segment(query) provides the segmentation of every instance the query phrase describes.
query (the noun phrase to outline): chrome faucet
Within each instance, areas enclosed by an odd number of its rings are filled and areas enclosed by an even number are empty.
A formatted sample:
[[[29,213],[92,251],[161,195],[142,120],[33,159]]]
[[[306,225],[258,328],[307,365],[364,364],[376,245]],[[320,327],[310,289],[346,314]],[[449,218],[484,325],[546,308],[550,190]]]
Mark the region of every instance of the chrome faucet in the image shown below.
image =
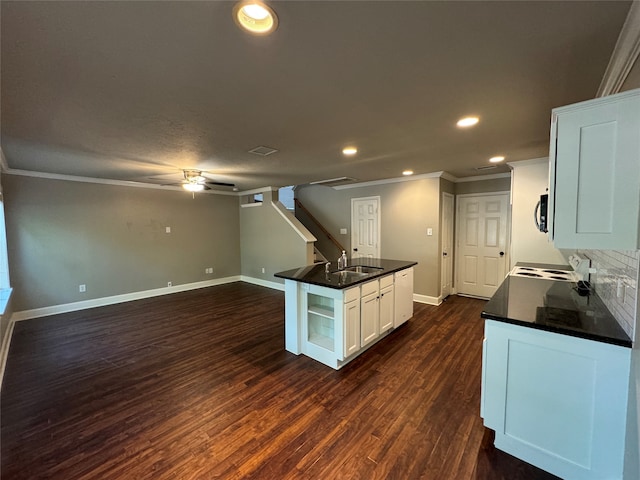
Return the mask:
[[[330,272],[330,268],[331,262],[327,262],[325,265],[325,272],[328,273]]]

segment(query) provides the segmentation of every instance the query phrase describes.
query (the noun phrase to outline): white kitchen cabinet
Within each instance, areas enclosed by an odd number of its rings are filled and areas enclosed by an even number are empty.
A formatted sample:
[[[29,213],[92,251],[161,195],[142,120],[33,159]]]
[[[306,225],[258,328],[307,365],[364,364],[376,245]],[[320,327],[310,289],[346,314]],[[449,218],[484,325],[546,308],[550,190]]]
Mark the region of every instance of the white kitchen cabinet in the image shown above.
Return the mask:
[[[578,248],[593,249],[634,250],[639,247],[640,175],[640,88],[626,92],[554,109],[552,113],[550,156],[549,230],[555,248]]]
[[[413,268],[409,268],[395,273],[394,278],[394,327],[397,327],[409,320],[413,315],[413,279],[414,275]]]
[[[388,277],[383,277],[380,281],[379,315],[379,328],[381,334],[393,328],[394,324],[394,290],[393,275],[389,275]]]
[[[621,479],[623,475],[627,397],[631,349],[599,342],[486,319],[483,355],[481,412],[485,426],[495,430],[495,447],[567,480]]]
[[[344,359],[358,352],[361,348],[360,337],[361,333],[360,326],[360,288],[356,287],[346,291],[345,294],[344,312],[343,316],[344,322]]]
[[[373,281],[362,284],[361,289],[361,347],[364,347],[373,342],[380,335],[379,324],[379,283],[377,279]]]
[[[338,289],[289,279],[285,279],[285,349],[297,355],[301,353],[335,369],[339,369],[392,331],[396,321],[395,279],[400,278],[405,297],[412,299],[413,286],[412,268],[407,275],[390,274],[344,289]],[[412,300],[408,314],[405,306],[405,318],[412,316]]]

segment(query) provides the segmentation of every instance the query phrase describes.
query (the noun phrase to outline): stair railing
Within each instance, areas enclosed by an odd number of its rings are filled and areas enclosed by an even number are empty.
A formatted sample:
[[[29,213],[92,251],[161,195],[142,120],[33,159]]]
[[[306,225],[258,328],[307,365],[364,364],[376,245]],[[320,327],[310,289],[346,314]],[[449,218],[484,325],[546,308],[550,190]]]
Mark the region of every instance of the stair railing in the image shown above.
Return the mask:
[[[347,251],[334,236],[328,231],[326,229],[304,206],[298,199],[294,199],[296,207],[301,209],[310,220],[321,230],[338,249],[340,251]]]

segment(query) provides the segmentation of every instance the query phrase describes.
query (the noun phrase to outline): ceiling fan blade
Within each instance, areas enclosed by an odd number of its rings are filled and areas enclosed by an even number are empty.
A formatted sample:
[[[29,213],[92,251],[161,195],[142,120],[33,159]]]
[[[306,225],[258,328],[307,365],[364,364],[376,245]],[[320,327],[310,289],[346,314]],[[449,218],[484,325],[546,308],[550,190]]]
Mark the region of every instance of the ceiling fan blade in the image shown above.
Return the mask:
[[[235,187],[235,184],[230,183],[220,182],[207,181],[203,183],[206,185],[223,186],[231,187]]]

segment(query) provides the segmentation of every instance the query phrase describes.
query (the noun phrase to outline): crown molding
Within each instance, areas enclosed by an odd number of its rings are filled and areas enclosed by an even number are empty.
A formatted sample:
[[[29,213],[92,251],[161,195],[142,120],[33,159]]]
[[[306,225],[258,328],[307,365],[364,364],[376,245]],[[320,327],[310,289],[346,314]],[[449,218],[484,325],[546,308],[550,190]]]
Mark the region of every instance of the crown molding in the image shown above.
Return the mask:
[[[507,162],[508,166],[513,169],[514,167],[530,165],[546,163],[547,165],[549,161],[549,157],[541,157],[540,158],[536,158],[532,159],[516,161],[511,162]]]
[[[440,178],[445,172],[440,171],[431,173],[399,177],[370,181],[354,183],[346,185],[342,185],[331,187],[336,190],[342,190],[356,188],[389,184],[413,181],[432,178]]]
[[[500,173],[498,174],[485,175],[479,176],[475,176],[458,178],[454,183],[461,183],[477,181],[491,180],[495,179],[506,178],[510,178],[511,173]]]
[[[629,10],[627,17],[619,35],[608,65],[597,92],[596,97],[601,97],[613,94],[618,93],[632,68],[640,55],[640,2],[633,1]]]
[[[117,186],[152,189],[159,190],[185,192],[185,190],[178,186],[168,186],[129,181],[107,179],[59,174],[41,172],[7,168],[3,169],[3,174],[57,180]],[[209,191],[196,192],[200,194],[215,195],[238,196],[253,192],[231,192]],[[267,191],[272,187],[267,187],[264,189],[259,189],[254,192]]]

